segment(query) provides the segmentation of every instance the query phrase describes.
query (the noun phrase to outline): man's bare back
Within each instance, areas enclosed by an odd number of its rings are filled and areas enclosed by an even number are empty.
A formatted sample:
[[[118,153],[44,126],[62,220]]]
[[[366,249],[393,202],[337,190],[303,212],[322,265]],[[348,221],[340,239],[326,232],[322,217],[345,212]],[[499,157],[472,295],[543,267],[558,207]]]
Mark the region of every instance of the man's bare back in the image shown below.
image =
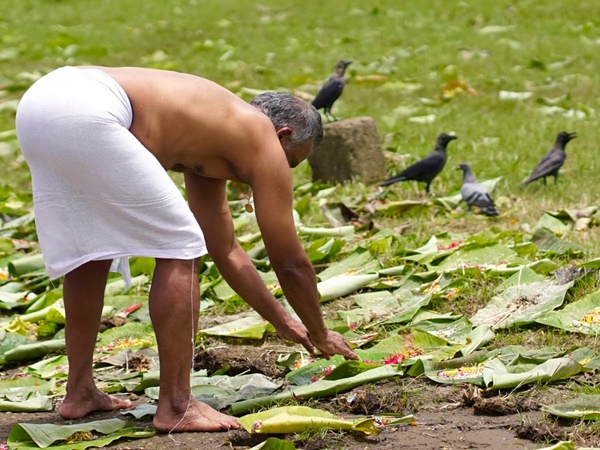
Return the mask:
[[[122,86],[129,98],[134,112],[134,119],[130,130],[147,149],[152,152],[166,170],[190,171],[206,177],[247,182],[248,165],[256,159],[257,152],[269,148],[264,139],[271,135],[276,144],[274,127],[266,116],[225,88],[209,80],[193,75],[163,70],[131,67],[118,68],[93,66],[82,66],[102,70]],[[284,160],[282,152],[278,151],[272,156]]]

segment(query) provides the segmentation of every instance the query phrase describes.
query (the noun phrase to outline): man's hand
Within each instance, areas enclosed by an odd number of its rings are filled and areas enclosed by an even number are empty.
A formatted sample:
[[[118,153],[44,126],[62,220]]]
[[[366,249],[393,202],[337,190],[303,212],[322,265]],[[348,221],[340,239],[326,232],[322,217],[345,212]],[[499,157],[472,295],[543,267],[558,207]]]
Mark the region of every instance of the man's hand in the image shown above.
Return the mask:
[[[310,354],[317,354],[317,350],[310,339],[308,330],[303,324],[295,320],[291,319],[283,326],[277,327],[277,333],[281,338],[303,345]]]
[[[345,359],[358,360],[361,358],[354,352],[346,341],[339,333],[329,330],[326,333],[321,339],[310,339],[321,352],[326,359],[330,359],[331,356],[338,354],[342,355]]]

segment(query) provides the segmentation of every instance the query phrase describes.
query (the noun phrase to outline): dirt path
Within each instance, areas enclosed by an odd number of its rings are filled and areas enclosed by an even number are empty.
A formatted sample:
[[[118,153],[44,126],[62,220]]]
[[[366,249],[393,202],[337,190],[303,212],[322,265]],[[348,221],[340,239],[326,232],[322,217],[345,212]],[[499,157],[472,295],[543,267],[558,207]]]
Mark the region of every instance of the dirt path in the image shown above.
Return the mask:
[[[327,433],[314,439],[295,443],[296,447],[308,450],[327,449],[361,450],[370,449],[376,450],[417,449],[535,449],[545,447],[527,440],[517,438],[516,431],[522,424],[522,419],[538,423],[542,415],[536,412],[522,416],[517,414],[499,417],[475,416],[471,408],[459,408],[452,411],[428,412],[415,414],[417,425],[405,425],[385,430],[378,436],[361,437],[343,433]],[[186,433],[171,435],[156,435],[151,438],[116,442],[111,448],[123,450],[174,449],[188,450],[195,449],[227,449],[240,450],[250,448],[267,438],[263,436],[251,435],[244,431],[234,431],[218,433]],[[25,423],[55,423],[60,424],[75,423],[62,420],[56,413],[2,413],[0,417],[0,440],[4,441],[13,425],[18,422]],[[118,417],[124,419],[128,417],[117,413],[98,413],[88,417],[85,421],[97,420]],[[136,421],[136,426],[151,427],[151,420]],[[294,436],[275,436],[292,440]]]

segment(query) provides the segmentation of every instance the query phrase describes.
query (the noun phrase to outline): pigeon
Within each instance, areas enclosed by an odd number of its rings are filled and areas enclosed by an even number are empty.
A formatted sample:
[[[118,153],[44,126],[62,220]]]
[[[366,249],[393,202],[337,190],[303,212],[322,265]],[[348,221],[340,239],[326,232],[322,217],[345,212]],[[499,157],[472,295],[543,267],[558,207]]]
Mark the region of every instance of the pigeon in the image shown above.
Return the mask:
[[[447,155],[446,148],[449,142],[458,138],[456,136],[443,133],[438,136],[434,150],[424,158],[408,167],[400,173],[378,184],[383,187],[402,181],[412,180],[426,183],[426,192],[429,193],[432,180],[439,174],[444,167],[447,159]]]
[[[323,108],[325,116],[329,119],[330,115],[334,120],[338,120],[331,112],[331,108],[335,102],[341,95],[345,85],[345,80],[344,76],[347,66],[351,64],[351,61],[347,61],[341,60],[336,64],[334,73],[322,87],[313,101],[312,104],[317,110]]]
[[[566,158],[565,148],[567,143],[578,135],[575,132],[571,133],[563,131],[558,134],[554,145],[540,161],[535,168],[529,177],[519,185],[522,188],[541,177],[546,185],[546,176],[554,176],[555,185],[557,182],[559,170],[562,166]]]
[[[495,216],[499,215],[499,211],[496,208],[493,200],[485,187],[477,182],[469,165],[465,163],[461,163],[457,168],[463,171],[463,183],[461,189],[461,194],[462,198],[466,203],[469,211],[474,206],[480,208],[483,214],[487,216]]]

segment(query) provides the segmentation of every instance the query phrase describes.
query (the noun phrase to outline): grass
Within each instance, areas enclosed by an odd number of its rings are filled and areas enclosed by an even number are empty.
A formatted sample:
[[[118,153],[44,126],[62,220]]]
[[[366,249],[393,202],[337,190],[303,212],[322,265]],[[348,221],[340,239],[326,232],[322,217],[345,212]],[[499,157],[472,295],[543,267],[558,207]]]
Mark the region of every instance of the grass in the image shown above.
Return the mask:
[[[317,92],[338,59],[352,60],[347,87],[333,110],[338,117],[369,116],[375,118],[388,157],[386,168],[390,175],[429,152],[439,132],[453,132],[460,138],[450,144],[448,165],[431,187],[438,196],[452,195],[461,185],[459,171],[451,170],[461,162],[469,162],[479,180],[503,176],[493,195],[504,213],[497,219],[433,208],[411,215],[375,218],[382,228],[410,226],[380,257],[393,264],[401,251],[423,245],[431,235],[466,236],[487,231],[515,233],[534,225],[545,210],[582,209],[598,202],[600,79],[597,54],[600,43],[600,18],[592,14],[594,0],[569,1],[503,0],[402,2],[383,0],[370,7],[368,2],[298,2],[265,0],[259,3],[186,0],[157,1],[111,0],[90,3],[73,0],[4,0],[0,24],[0,200],[30,202],[30,177],[13,135],[15,102],[31,82],[31,74],[45,73],[59,66],[84,64],[145,66],[188,72],[209,78],[249,99],[243,88],[289,90],[308,99]],[[517,187],[552,144],[558,131],[577,131],[580,136],[567,146],[568,156],[557,186],[535,183],[522,190]],[[583,345],[599,348],[597,338],[576,336],[541,327],[509,330],[499,333],[492,346],[519,344],[533,347]],[[469,314],[490,299],[498,280],[475,277],[463,280],[460,293],[453,300],[435,299],[438,310]],[[594,219],[590,227],[564,237],[587,247],[587,256],[600,256],[599,230]],[[358,180],[340,186],[331,199],[348,203],[372,193],[374,187]],[[398,183],[388,193],[388,199],[424,199],[423,187],[412,183]],[[566,301],[573,301],[600,287],[596,272],[577,282]],[[316,201],[308,203],[301,219],[308,226],[328,225]],[[442,92],[448,81],[465,80],[477,93],[444,98]],[[310,166],[305,162],[293,173],[297,186],[311,181]],[[530,99],[505,101],[498,97],[501,90],[532,93]],[[416,123],[415,116],[436,115],[433,123]],[[221,308],[224,313],[234,312],[239,305],[234,300]],[[543,107],[561,106],[563,111],[547,115]],[[575,260],[570,256],[556,261],[568,266]],[[365,235],[350,244],[358,246]]]

